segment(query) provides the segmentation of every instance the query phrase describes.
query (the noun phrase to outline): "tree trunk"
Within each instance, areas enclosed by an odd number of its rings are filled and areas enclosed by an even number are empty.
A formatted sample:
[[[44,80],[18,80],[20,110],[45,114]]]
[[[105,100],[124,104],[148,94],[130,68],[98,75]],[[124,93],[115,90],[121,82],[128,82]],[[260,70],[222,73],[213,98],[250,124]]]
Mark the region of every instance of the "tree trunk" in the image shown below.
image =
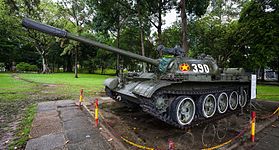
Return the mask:
[[[119,71],[120,65],[119,67],[120,63],[119,65],[120,60],[120,56],[121,55],[117,54],[116,63],[116,76],[119,76],[120,69]],[[120,48],[120,28],[118,28],[117,31],[117,48]]]
[[[43,66],[41,74],[42,73],[45,74],[43,73],[48,73],[49,71],[48,64],[47,63],[46,54],[44,50],[44,47],[38,46],[39,45],[38,43],[36,47],[35,45],[35,47],[37,51],[40,55],[42,60],[42,68]]]
[[[75,64],[74,70],[75,74],[75,78],[78,78],[78,68],[77,64],[78,54],[78,48],[76,45],[75,50],[75,59],[74,66]]]
[[[181,0],[180,3],[181,20],[182,32],[182,48],[183,48],[185,52],[185,56],[188,56],[188,49],[189,49],[187,37],[187,17],[186,13],[185,0]]]
[[[277,82],[279,82],[279,55],[277,55]]]
[[[101,69],[101,74],[104,74],[104,66],[102,64]]]
[[[141,44],[142,56],[145,56],[144,41],[144,33],[142,25],[141,28]],[[143,62],[143,72],[146,72],[146,64],[147,63]]]
[[[56,72],[55,71],[55,60],[52,64],[52,73]]]
[[[66,60],[66,72],[72,72],[72,66],[73,68],[72,63],[71,55],[67,55]]]
[[[162,35],[162,0],[160,0],[159,3],[158,18],[158,26],[157,30],[158,34],[158,43],[159,45],[162,44],[161,33]]]
[[[141,9],[139,4],[138,7],[138,15],[139,19],[140,31],[141,45],[141,50],[142,56],[145,56],[144,41],[144,31],[142,17],[143,17],[141,13]],[[144,62],[142,63],[143,67],[142,69],[144,69],[141,71],[146,72],[146,63]]]
[[[42,71],[43,75],[44,73],[48,73],[49,70],[48,67],[46,59],[46,56],[45,55],[41,55],[42,61],[42,65],[43,69]]]
[[[261,73],[261,81],[265,81],[264,76],[265,78],[265,71],[263,70],[265,70],[263,66],[261,69],[262,70]]]

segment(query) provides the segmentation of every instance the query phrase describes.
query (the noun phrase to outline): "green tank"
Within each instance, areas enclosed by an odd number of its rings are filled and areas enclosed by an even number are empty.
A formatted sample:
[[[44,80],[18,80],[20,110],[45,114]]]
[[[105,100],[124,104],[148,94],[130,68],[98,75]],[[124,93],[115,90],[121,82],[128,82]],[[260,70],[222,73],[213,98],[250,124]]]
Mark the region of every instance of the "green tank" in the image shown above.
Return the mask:
[[[156,66],[154,73],[128,73],[122,74],[118,77],[106,79],[104,83],[107,95],[117,101],[135,104],[140,107],[146,112],[167,123],[180,128],[185,128],[202,123],[225,117],[230,114],[237,112],[246,106],[250,100],[250,75],[245,73],[244,68],[219,68],[213,58],[208,55],[201,55],[196,59],[183,56],[183,51],[179,48],[168,49],[160,45],[157,50],[161,53],[165,53],[173,55],[173,57],[163,57],[159,59],[153,59],[136,54],[93,41],[92,40],[77,36],[63,30],[39,23],[29,19],[25,18],[22,23],[25,27],[63,38],[67,38],[92,45],[125,56]]]

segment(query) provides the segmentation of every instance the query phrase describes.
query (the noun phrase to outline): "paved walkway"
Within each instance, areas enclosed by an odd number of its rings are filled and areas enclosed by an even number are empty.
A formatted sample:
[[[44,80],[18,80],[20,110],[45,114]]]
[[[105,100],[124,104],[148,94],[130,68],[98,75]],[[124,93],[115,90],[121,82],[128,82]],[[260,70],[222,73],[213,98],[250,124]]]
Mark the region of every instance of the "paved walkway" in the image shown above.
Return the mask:
[[[92,119],[89,115],[82,111],[76,106],[72,100],[63,100],[61,101],[57,101],[43,102],[38,104],[37,114],[33,122],[32,128],[30,133],[31,139],[27,143],[26,150],[49,150],[53,149],[57,150],[61,149],[76,150],[108,150],[113,148],[110,145],[100,134],[99,130],[93,127]]]
[[[258,150],[278,150],[279,148],[279,120],[277,119],[274,123],[262,131],[257,135],[256,136],[256,140],[257,142],[253,149]]]

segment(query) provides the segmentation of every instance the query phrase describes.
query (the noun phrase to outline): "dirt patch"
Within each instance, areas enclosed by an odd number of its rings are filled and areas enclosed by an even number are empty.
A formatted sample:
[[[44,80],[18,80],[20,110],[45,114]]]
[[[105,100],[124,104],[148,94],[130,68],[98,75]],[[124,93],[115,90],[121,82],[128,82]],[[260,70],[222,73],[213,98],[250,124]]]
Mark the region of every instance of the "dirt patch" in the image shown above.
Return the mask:
[[[105,119],[100,121],[104,124],[108,124],[112,128],[111,132],[117,137],[121,140],[120,136],[124,137],[124,138],[137,144],[153,148],[164,149],[168,149],[169,143],[170,141],[174,143],[176,150],[193,149],[198,149],[207,148],[218,145],[227,141],[235,137],[245,128],[249,126],[250,120],[250,112],[245,112],[230,116],[226,118],[213,122],[209,124],[204,124],[196,126],[186,131],[179,129],[173,127],[155,118],[144,112],[139,109],[132,109],[121,103],[112,101],[111,100],[109,104],[107,100],[103,104],[101,99],[100,106],[101,112]],[[257,111],[257,115],[269,114],[271,113],[266,111],[260,110],[262,111]],[[135,147],[122,140],[123,143],[130,149],[135,149]],[[263,124],[265,122],[262,120],[258,120],[257,125]]]
[[[3,130],[4,131],[0,131],[2,132],[0,134],[2,138],[0,140],[0,149],[3,149],[8,146],[9,142],[13,140],[15,136],[15,132],[20,122],[20,120],[18,121],[19,120],[15,120],[13,121],[9,123],[8,123],[4,122],[3,124],[5,123],[5,127],[2,129],[2,128],[1,126],[1,130]]]
[[[53,84],[42,84],[42,86],[51,87],[57,87],[59,85]]]

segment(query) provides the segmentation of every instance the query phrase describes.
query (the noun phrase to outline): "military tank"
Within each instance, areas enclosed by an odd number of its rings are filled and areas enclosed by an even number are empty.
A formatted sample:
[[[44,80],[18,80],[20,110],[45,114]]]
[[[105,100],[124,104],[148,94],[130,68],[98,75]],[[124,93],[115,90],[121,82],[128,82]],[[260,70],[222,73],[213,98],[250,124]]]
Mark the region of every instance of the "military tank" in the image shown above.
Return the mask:
[[[230,114],[238,112],[246,106],[250,100],[250,75],[246,74],[243,68],[219,68],[213,58],[208,55],[200,55],[197,59],[185,57],[183,51],[179,48],[168,49],[163,46],[159,46],[157,50],[161,53],[166,53],[174,57],[162,57],[158,59],[153,59],[146,57],[117,48],[112,47],[101,43],[77,36],[66,31],[25,18],[22,23],[26,28],[34,29],[57,37],[66,38],[85,43],[125,56],[156,66],[156,70],[152,73],[145,72],[141,73],[123,73],[117,77],[105,80],[104,84],[107,95],[115,100],[135,104],[141,107],[144,111],[169,124],[183,129],[191,126],[225,117]]]

